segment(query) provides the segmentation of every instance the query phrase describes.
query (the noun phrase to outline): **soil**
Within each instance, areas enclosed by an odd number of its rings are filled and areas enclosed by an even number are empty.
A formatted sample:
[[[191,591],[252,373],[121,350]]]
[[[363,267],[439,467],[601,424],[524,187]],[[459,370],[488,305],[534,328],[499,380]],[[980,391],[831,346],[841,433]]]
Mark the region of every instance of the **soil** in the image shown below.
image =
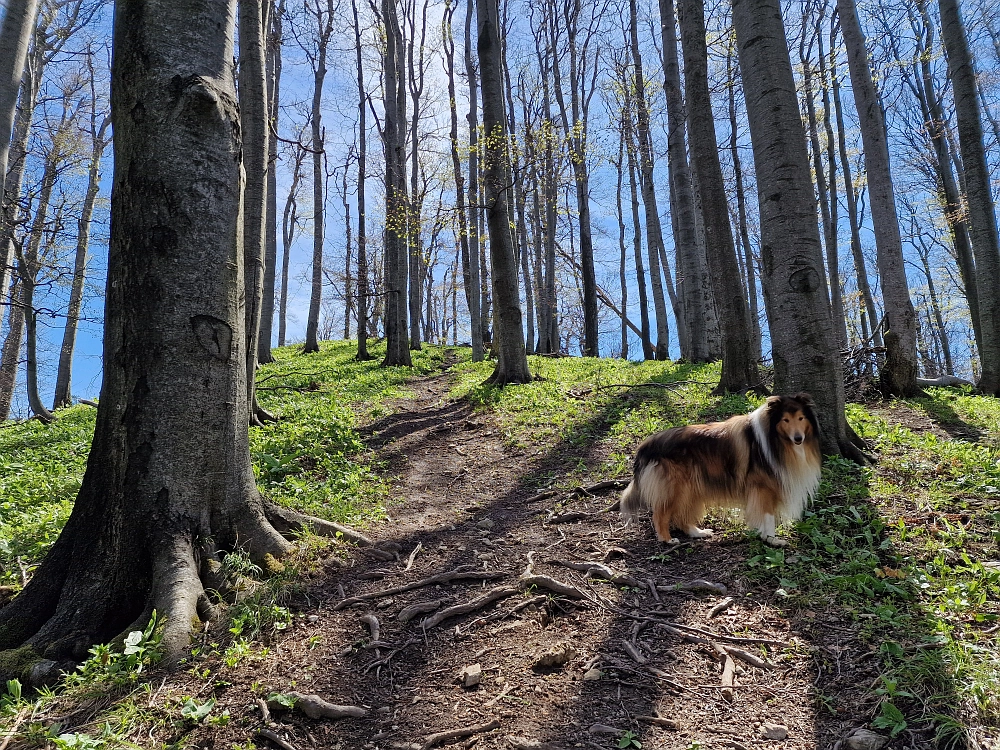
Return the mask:
[[[295,597],[293,624],[276,638],[267,656],[223,672],[228,684],[209,679],[199,695],[214,695],[231,713],[226,727],[198,726],[185,739],[198,747],[226,748],[252,739],[260,748],[278,746],[256,734],[264,725],[257,698],[268,691],[311,693],[333,703],[367,708],[365,718],[309,719],[297,710],[272,711],[270,731],[295,748],[423,748],[434,733],[473,729],[497,720],[499,727],[447,741],[456,748],[618,748],[631,736],[645,748],[827,748],[870,719],[875,706],[862,703],[877,675],[877,654],[856,640],[855,626],[836,609],[791,610],[774,590],[740,577],[757,544],[732,520],[716,519],[729,528],[711,539],[658,543],[647,520],[626,528],[610,507],[615,492],[538,495],[579,465],[600,466],[602,424],[595,425],[593,442],[583,446],[560,443],[513,448],[491,417],[447,396],[452,377],[446,370],[411,383],[412,396],[395,404],[396,412],[365,429],[365,439],[395,479],[398,496],[386,522],[368,531],[377,549],[348,547],[308,581],[304,593]],[[577,600],[538,589],[513,593],[474,613],[448,618],[434,628],[421,629],[422,614],[403,624],[396,617],[407,606],[441,599],[441,608],[467,602],[497,587],[517,587],[533,552],[534,571],[580,589],[587,597]],[[774,643],[735,644],[774,666],[760,669],[737,659],[734,690],[725,696],[717,636],[752,638]],[[457,581],[374,598],[337,610],[342,601],[461,568],[496,574],[496,579]],[[644,585],[618,586],[559,565],[556,561],[599,561]],[[712,633],[699,644],[661,625],[670,622]],[[464,667],[480,665],[480,684],[466,688],[457,677]],[[927,747],[931,738],[908,732],[890,746]],[[546,524],[551,511],[589,513],[575,522]],[[782,725],[788,736],[784,740],[763,738],[766,724]],[[382,630],[376,644],[362,618],[374,614]],[[720,586],[719,591],[683,588],[700,579]],[[734,604],[714,618],[709,611],[728,595]],[[515,606],[541,594],[547,596],[515,613]],[[535,666],[547,651],[555,665]],[[591,476],[592,484],[616,477]]]

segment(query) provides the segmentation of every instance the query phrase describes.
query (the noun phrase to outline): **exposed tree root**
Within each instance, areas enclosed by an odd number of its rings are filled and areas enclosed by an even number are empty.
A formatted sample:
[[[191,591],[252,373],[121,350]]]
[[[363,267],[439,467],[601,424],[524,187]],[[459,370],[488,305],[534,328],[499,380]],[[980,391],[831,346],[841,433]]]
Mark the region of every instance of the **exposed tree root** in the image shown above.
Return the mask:
[[[361,718],[367,715],[367,710],[361,707],[350,705],[335,705],[314,694],[307,695],[296,692],[290,692],[285,694],[294,700],[294,707],[310,718],[319,719]],[[276,701],[268,703],[270,711],[279,710],[286,707]]]
[[[637,579],[627,575],[619,573],[603,563],[587,561],[581,562],[575,562],[552,559],[547,562],[584,573],[586,578],[594,578],[606,580],[616,585],[641,588],[645,585]]]
[[[420,622],[420,627],[425,631],[435,627],[447,618],[463,615],[480,610],[499,600],[516,594],[520,590],[515,586],[502,586],[493,589],[480,596],[465,603],[446,608]]]
[[[407,584],[351,597],[338,602],[333,608],[334,611],[341,610],[359,603],[397,594],[432,585],[460,580],[494,580],[505,577],[506,573],[494,572],[474,571],[458,568]]]
[[[311,516],[272,504],[268,504],[265,509],[267,518],[277,531],[283,534],[300,530],[308,530],[319,535],[335,538],[339,536],[360,546],[365,547],[373,547],[373,541],[367,536],[344,525]]]
[[[401,623],[407,623],[417,615],[432,612],[437,609],[445,602],[442,598],[437,600],[427,601],[413,604],[403,608],[397,615],[397,620]]]
[[[500,720],[494,719],[486,724],[484,724],[440,732],[429,735],[419,750],[429,750],[435,746],[452,740],[459,739],[483,733],[500,728]]]
[[[267,740],[278,746],[282,750],[296,750],[295,746],[283,739],[276,733],[269,729],[265,728],[262,728],[257,731],[258,736]]]

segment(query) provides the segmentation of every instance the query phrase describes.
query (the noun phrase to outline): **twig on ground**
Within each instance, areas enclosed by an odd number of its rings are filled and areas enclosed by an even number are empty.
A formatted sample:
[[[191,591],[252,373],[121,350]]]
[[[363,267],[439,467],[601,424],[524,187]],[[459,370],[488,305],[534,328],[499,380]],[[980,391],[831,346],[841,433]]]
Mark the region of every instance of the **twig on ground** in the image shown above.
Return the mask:
[[[725,651],[732,656],[740,659],[753,666],[763,669],[770,670],[774,670],[779,667],[753,654],[741,649],[730,646],[724,646]]]
[[[522,586],[527,587],[533,586],[546,589],[560,595],[575,599],[583,599],[588,598],[582,591],[575,587],[561,582],[547,575],[532,574],[521,576],[521,582]]]
[[[571,511],[559,514],[555,514],[550,510],[550,515],[544,522],[545,525],[554,525],[566,523],[570,523],[590,518],[592,514],[587,512],[577,511]]]
[[[559,494],[559,492],[555,490],[547,490],[530,497],[523,501],[525,503],[531,503],[540,501],[555,496]]]
[[[735,660],[727,653],[725,654],[723,671],[721,680],[722,688],[722,697],[726,700],[730,702],[734,699],[734,693],[733,689],[735,672]]]
[[[732,597],[727,597],[713,606],[709,613],[709,618],[714,618],[729,609],[735,601]]]
[[[676,721],[668,718],[657,716],[651,716],[637,715],[632,718],[638,721],[672,729],[676,729],[678,725]]]
[[[623,640],[622,644],[625,651],[634,661],[640,665],[646,665],[649,661],[639,650],[636,646],[627,640]]]
[[[284,750],[296,750],[295,746],[281,738],[278,734],[267,728],[262,728],[257,731],[258,736],[268,740]]]
[[[655,581],[651,578],[646,580],[647,586],[655,600],[655,601],[660,602],[661,600],[655,584]]]
[[[459,739],[483,733],[500,728],[500,722],[497,718],[485,724],[445,731],[429,735],[419,750],[429,750],[436,745],[452,740]]]
[[[262,698],[256,698],[256,703],[261,713],[263,722],[266,724],[270,723],[272,719],[266,701]]]
[[[339,602],[332,608],[334,611],[341,610],[355,604],[405,592],[428,586],[460,580],[494,580],[505,577],[507,573],[497,572],[475,571],[461,568],[456,569],[431,576],[427,578],[391,588],[359,595],[345,599]]]
[[[685,591],[708,591],[723,595],[727,593],[728,589],[724,584],[712,582],[702,579],[695,579],[695,580],[657,587],[660,592]]]
[[[423,548],[422,542],[418,542],[418,543],[408,557],[406,567],[405,565],[404,572],[409,571],[412,567],[414,563],[416,557]]]
[[[609,581],[613,584],[638,588],[642,588],[644,583],[630,576],[618,572],[603,563],[590,561],[576,562],[551,559],[546,562],[584,573],[586,579],[601,579]]]
[[[456,616],[467,614],[481,609],[498,600],[518,593],[519,589],[514,586],[502,586],[493,589],[480,596],[465,603],[446,608],[420,622],[420,626],[425,631],[436,626],[446,619]]]

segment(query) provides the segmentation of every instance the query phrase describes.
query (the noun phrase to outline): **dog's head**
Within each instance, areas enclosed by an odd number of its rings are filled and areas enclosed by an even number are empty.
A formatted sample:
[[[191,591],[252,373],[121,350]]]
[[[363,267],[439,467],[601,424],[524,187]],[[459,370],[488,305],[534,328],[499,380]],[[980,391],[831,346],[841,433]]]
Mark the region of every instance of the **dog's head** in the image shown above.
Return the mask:
[[[798,445],[818,439],[819,427],[815,412],[812,397],[807,393],[803,392],[792,396],[770,396],[767,401],[767,408],[771,428],[780,438],[793,444]]]

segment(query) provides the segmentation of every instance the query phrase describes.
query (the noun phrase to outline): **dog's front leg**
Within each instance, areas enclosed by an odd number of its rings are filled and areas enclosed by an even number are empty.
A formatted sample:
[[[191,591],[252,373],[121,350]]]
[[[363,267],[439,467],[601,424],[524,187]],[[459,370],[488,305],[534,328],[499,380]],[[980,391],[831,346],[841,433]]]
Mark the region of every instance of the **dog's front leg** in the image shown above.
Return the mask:
[[[758,527],[758,532],[761,539],[767,544],[774,547],[784,547],[788,544],[787,540],[782,539],[776,536],[776,518],[772,513],[764,514],[763,520]]]

